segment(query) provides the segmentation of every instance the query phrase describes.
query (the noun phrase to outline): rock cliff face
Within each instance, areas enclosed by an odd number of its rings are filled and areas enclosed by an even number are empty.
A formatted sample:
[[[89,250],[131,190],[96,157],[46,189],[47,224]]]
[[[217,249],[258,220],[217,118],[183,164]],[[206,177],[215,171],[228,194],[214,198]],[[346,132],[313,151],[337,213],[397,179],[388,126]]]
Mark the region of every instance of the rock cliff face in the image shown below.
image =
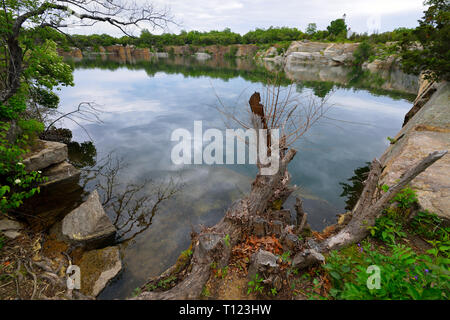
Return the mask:
[[[207,53],[216,58],[223,58],[227,54],[234,51],[236,57],[252,57],[256,52],[258,48],[256,45],[248,45],[239,44],[235,45],[226,46],[218,45],[213,45],[201,47],[202,46],[174,46],[166,47],[164,51],[171,52],[176,55],[188,55],[196,53]]]
[[[405,171],[418,161],[434,151],[450,149],[450,84],[444,82],[436,85],[436,90],[429,99],[406,123],[395,138],[396,142],[387,149],[381,158],[384,169],[380,178],[382,184],[392,185]],[[450,222],[450,155],[447,154],[412,181],[411,186],[417,193],[420,207],[434,213]],[[418,97],[422,96],[423,92],[419,92]],[[422,90],[428,86],[421,85]]]
[[[309,63],[329,65],[333,65],[348,64],[352,62],[353,58],[353,53],[360,43],[327,43],[303,41],[293,41],[285,54],[286,64],[288,67],[292,64],[305,63]]]
[[[78,60],[82,59],[85,56],[92,56],[99,55],[102,57],[108,57],[109,60],[132,63],[139,60],[149,61],[153,58],[166,58],[170,55],[181,56],[186,56],[193,55],[197,53],[205,53],[217,58],[222,58],[227,54],[234,51],[236,57],[252,57],[259,48],[255,45],[250,45],[238,44],[236,45],[224,46],[220,45],[200,46],[191,46],[187,45],[181,46],[165,46],[163,52],[153,52],[148,48],[137,48],[133,46],[129,46],[115,45],[104,47],[101,46],[95,49],[91,47],[86,48],[82,51],[77,48],[73,48],[69,51],[65,51],[61,49],[58,50],[58,54],[63,57]]]
[[[89,195],[88,199],[77,208],[65,216],[61,225],[61,232],[63,240],[76,246],[82,246],[90,248],[97,248],[113,242],[117,231],[110,219],[106,214],[103,208],[99,198],[98,192],[96,190]]]
[[[43,176],[47,177],[48,180],[40,185],[40,193],[26,200],[21,208],[21,212],[25,213],[24,217],[29,223],[35,231],[39,231],[46,230],[61,218],[65,214],[71,210],[73,206],[77,204],[81,201],[82,189],[78,183],[80,175],[80,171],[69,163],[67,162],[68,154],[67,146],[63,143],[39,140],[37,144],[37,149],[26,156],[23,162],[27,171],[41,171]]]
[[[74,47],[67,51],[66,51],[60,48],[57,49],[59,55],[65,58],[69,58],[77,60],[81,60],[83,57],[82,51],[78,48],[74,48]]]

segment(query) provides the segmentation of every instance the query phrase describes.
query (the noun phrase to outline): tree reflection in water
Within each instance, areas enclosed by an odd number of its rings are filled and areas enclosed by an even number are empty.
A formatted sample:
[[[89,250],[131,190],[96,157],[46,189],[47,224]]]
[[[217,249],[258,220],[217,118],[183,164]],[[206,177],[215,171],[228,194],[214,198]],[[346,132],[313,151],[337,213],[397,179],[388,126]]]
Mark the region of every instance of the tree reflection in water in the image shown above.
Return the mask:
[[[171,177],[167,178],[166,181],[155,181],[147,178],[140,182],[128,181],[122,171],[127,168],[127,163],[113,152],[110,152],[106,157],[99,161],[95,167],[83,168],[82,181],[83,187],[87,187],[91,190],[97,189],[99,193],[103,207],[111,219],[118,231],[117,242],[122,243],[133,239],[151,226],[154,217],[164,202],[170,199],[182,190],[183,184],[180,177],[175,178]]]
[[[343,190],[340,196],[343,197],[347,197],[345,210],[352,210],[356,204],[363,190],[364,186],[364,182],[366,179],[370,170],[370,162],[366,162],[367,166],[357,168],[353,171],[355,175],[346,180],[351,182],[350,184],[343,182],[338,183],[342,186]]]

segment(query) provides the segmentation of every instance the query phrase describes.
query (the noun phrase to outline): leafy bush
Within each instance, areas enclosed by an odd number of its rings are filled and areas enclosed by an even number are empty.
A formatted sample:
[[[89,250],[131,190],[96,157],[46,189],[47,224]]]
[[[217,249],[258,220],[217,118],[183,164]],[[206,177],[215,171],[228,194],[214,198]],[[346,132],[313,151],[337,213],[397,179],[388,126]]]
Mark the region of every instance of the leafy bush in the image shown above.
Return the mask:
[[[426,211],[419,211],[416,216],[412,219],[411,224],[414,233],[422,235],[426,238],[431,239],[444,240],[448,237],[450,228],[446,227],[443,227],[443,220],[433,213]]]
[[[0,213],[4,213],[9,210],[18,208],[23,202],[23,200],[32,196],[40,190],[37,184],[45,181],[46,178],[41,177],[41,172],[37,171],[29,172],[25,171],[25,165],[21,162],[23,155],[29,151],[24,149],[29,137],[25,134],[14,143],[10,143],[5,139],[10,126],[7,122],[0,125]]]
[[[39,135],[41,133],[44,131],[44,125],[43,123],[33,119],[27,120],[26,120],[20,119],[22,120],[18,120],[18,124],[22,131],[23,135],[28,137],[28,141],[34,141]]]
[[[403,245],[391,245],[392,255],[386,255],[372,248],[370,244],[366,243],[361,246],[361,250],[356,250],[354,245],[352,255],[348,254],[348,247],[346,253],[333,251],[327,259],[327,263],[324,267],[328,272],[331,278],[333,287],[330,291],[331,296],[337,299],[362,300],[381,299],[393,299],[400,300],[411,299],[415,300],[432,299],[448,300],[450,296],[450,281],[448,266],[448,259],[433,259],[427,255],[418,255],[410,248]],[[369,289],[367,285],[368,277],[367,268],[373,265],[378,266],[380,270],[380,289]]]
[[[330,25],[327,28],[328,31],[331,36],[333,36],[341,38],[346,38],[347,26],[344,19],[337,19],[332,21],[331,21]]]
[[[406,237],[406,234],[403,229],[406,223],[406,219],[409,213],[407,210],[415,203],[417,202],[417,197],[415,191],[408,187],[406,187],[396,194],[392,201],[396,205],[385,210],[384,209],[382,216],[376,219],[374,226],[368,228],[370,231],[370,235],[387,243],[393,244],[396,243],[396,239]],[[380,186],[384,192],[387,192],[389,188],[387,185]]]
[[[369,42],[365,41],[364,41],[360,43],[356,49],[353,54],[354,58],[354,64],[358,66],[361,66],[364,62],[368,60],[370,56],[374,54],[374,50],[372,46]]]
[[[417,197],[415,191],[410,188],[411,187],[407,187],[403,189],[394,197],[393,201],[397,202],[397,206],[402,209],[406,209],[411,207],[414,203],[417,203]]]
[[[406,233],[403,231],[404,223],[403,219],[396,211],[392,209],[387,209],[382,216],[376,219],[375,226],[369,228],[371,235],[372,236],[381,240],[387,243],[393,244],[396,243],[396,239],[406,237]]]
[[[9,120],[13,119],[17,119],[21,113],[23,113],[26,109],[27,108],[25,95],[21,93],[18,93],[12,97],[4,104],[0,104],[0,120],[2,119]]]

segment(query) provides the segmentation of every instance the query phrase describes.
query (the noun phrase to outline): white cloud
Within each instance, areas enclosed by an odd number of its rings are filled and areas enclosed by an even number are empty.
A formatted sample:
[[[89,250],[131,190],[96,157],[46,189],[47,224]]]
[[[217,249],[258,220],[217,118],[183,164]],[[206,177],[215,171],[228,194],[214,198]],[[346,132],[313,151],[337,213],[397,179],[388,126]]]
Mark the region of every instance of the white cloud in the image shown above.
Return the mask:
[[[402,117],[405,113],[405,109],[395,106],[388,102],[384,103],[384,102],[374,100],[370,100],[358,97],[350,96],[336,96],[338,97],[331,96],[328,102],[333,105],[337,108],[345,109],[345,110],[361,112],[361,110],[368,112],[372,112],[378,114],[390,115],[398,117]]]
[[[424,9],[422,0],[333,0],[307,0],[232,0],[228,1],[220,0],[151,0],[156,8],[168,7],[182,27],[170,26],[169,32],[177,32],[181,29],[206,31],[211,30],[221,30],[227,27],[242,34],[256,28],[266,28],[270,26],[285,26],[296,27],[304,30],[309,22],[317,22],[319,29],[325,29],[331,20],[341,17],[345,13],[349,24],[354,31],[363,32],[368,31],[367,20],[377,15],[381,21],[381,31],[391,30],[397,27],[413,27],[417,25],[417,19],[421,17]],[[109,33],[120,34],[118,30],[111,26],[104,24],[99,24],[93,29],[74,29],[78,33],[105,32]],[[135,0],[139,3],[149,2],[146,0]]]

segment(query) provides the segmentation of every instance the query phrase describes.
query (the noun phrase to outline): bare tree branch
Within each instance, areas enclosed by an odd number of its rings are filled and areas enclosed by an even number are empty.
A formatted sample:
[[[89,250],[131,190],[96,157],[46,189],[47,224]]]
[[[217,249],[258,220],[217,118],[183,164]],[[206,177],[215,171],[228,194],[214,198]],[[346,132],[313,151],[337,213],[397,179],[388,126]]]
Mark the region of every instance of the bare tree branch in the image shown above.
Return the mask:
[[[128,167],[123,159],[111,152],[104,159],[100,160],[95,168],[85,170],[82,178],[84,186],[94,180],[94,188],[98,190],[100,194],[102,203],[105,209],[112,219],[113,223],[118,230],[119,238],[118,242],[124,242],[132,239],[146,230],[151,226],[153,218],[157,213],[163,203],[176,195],[182,189],[183,185],[180,179],[171,178],[167,181],[153,181],[149,179],[145,179],[141,182],[123,182],[124,177],[122,171]]]

